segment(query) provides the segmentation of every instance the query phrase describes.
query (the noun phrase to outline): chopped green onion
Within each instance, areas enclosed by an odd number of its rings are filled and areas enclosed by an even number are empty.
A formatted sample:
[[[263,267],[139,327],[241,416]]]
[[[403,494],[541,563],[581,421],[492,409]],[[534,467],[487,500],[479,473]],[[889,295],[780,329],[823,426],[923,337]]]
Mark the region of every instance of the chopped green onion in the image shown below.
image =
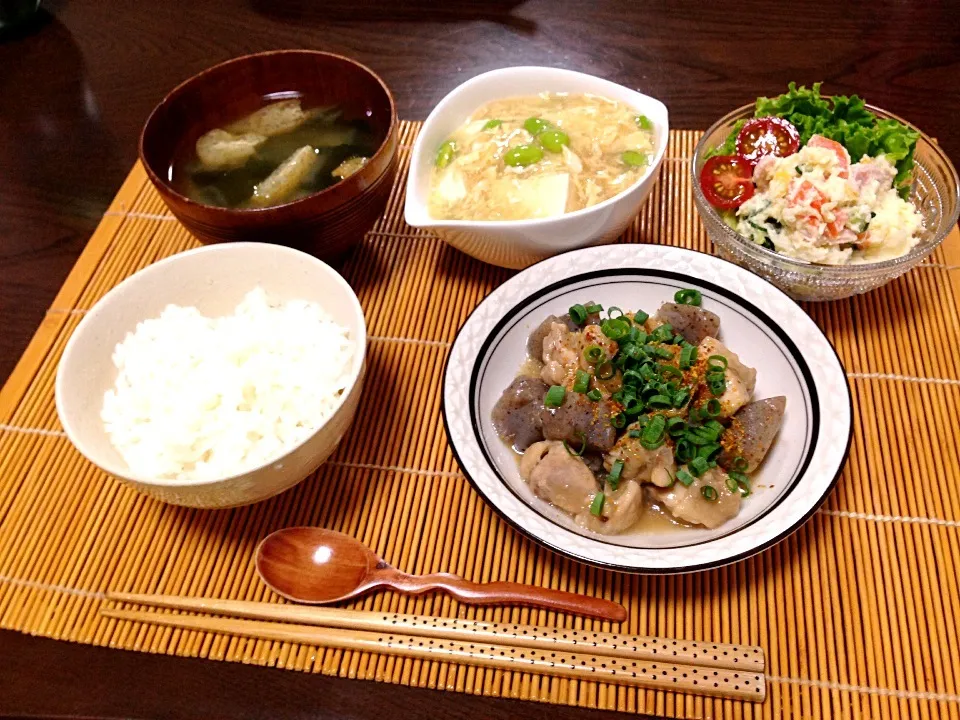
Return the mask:
[[[595,402],[601,401],[602,397],[600,390],[596,388],[585,394],[587,398]]]
[[[660,364],[659,369],[661,376],[665,379],[669,377],[673,377],[682,378],[683,374],[679,369],[671,365],[664,364]]]
[[[572,388],[574,392],[581,393],[585,393],[589,390],[590,376],[588,372],[581,370],[576,370],[575,379]]]
[[[644,382],[650,382],[656,379],[658,376],[652,364],[646,363],[641,366],[638,372]]]
[[[609,361],[605,361],[597,366],[595,369],[595,375],[598,380],[604,381],[612,379],[616,375],[616,370],[613,364]]]
[[[666,430],[669,435],[674,438],[682,436],[686,428],[686,422],[681,417],[673,417],[668,419],[666,425]]]
[[[605,498],[604,494],[601,492],[597,492],[590,506],[590,513],[596,517],[600,517],[603,509]]]
[[[675,303],[684,304],[695,306],[700,306],[702,302],[702,296],[699,290],[692,289],[683,289],[676,292],[674,297]]]
[[[718,493],[714,487],[710,485],[705,485],[701,487],[701,493],[704,498],[709,501],[716,501],[718,497]]]
[[[612,340],[617,341],[627,336],[631,327],[624,319],[606,319],[601,325],[601,329],[604,334]]]
[[[639,415],[645,408],[645,404],[646,403],[632,396],[626,404],[624,408],[625,413],[632,416]]]
[[[589,363],[595,365],[605,360],[606,358],[606,353],[599,345],[589,345],[584,349],[583,354],[584,359]]]
[[[615,415],[611,418],[611,424],[614,428],[618,429],[622,429],[626,425],[627,421],[626,415],[622,412]]]
[[[624,313],[619,307],[615,306],[611,306],[607,311],[608,319],[615,319],[624,317]],[[617,314],[615,317],[613,314],[615,311]]]
[[[690,389],[685,387],[678,390],[674,396],[673,403],[675,408],[682,408],[691,397]]]
[[[653,450],[658,448],[664,443],[664,433],[666,426],[666,419],[661,415],[658,414],[651,417],[641,435],[641,443],[646,449]]]
[[[718,397],[724,394],[726,388],[726,384],[722,381],[718,381],[714,380],[709,382],[708,384],[710,392],[715,396]]]
[[[741,456],[737,456],[731,464],[731,470],[741,473],[745,472],[748,466],[747,460]]]
[[[705,380],[709,383],[714,383],[725,382],[726,378],[725,371],[716,369],[712,369],[707,372]]]
[[[701,427],[712,430],[716,433],[717,437],[724,432],[726,428],[720,423],[715,420],[710,420]]]
[[[652,339],[657,342],[668,343],[673,338],[673,328],[668,322],[657,327],[651,334]]]
[[[556,408],[561,406],[564,402],[566,391],[563,386],[553,385],[548,390],[544,398],[544,406],[549,407]]]
[[[680,334],[678,333],[673,336],[672,340],[672,344],[677,345],[681,345],[685,342],[685,338]]]
[[[579,431],[575,434],[580,438],[581,444],[580,449],[576,452],[573,451],[565,439],[563,441],[563,445],[569,454],[578,457],[582,456],[587,446],[585,432]]]
[[[489,130],[494,129],[502,125],[502,120],[496,119],[491,119],[486,122],[482,128],[484,130]]]
[[[707,443],[698,443],[703,444],[715,442],[719,439],[722,429],[719,431],[712,426],[704,425],[694,429],[692,434],[699,438],[705,439]]]
[[[732,492],[737,492],[739,487],[738,483],[732,477],[728,477],[725,482],[728,489]]]
[[[708,357],[708,365],[711,370],[714,369],[726,370],[728,366],[728,359],[724,356],[715,354]]]
[[[690,441],[684,438],[680,440],[676,445],[674,454],[680,463],[686,463],[693,459],[696,455],[696,448]]]
[[[671,359],[674,357],[672,352],[663,347],[652,345],[647,345],[643,347],[649,354],[662,359]]]
[[[631,438],[636,439],[640,438],[642,432],[638,429],[633,429],[628,432],[628,436]]]
[[[634,314],[634,322],[639,325],[643,325],[649,317],[647,313],[641,310],[637,310]]]
[[[624,461],[621,459],[616,459],[613,464],[609,473],[606,479],[612,489],[616,490],[620,480],[621,475],[624,465]]]
[[[709,462],[713,461],[721,451],[721,445],[717,443],[713,443],[708,445],[702,446],[698,449],[697,456],[701,457]]]
[[[709,463],[705,458],[698,456],[689,461],[688,468],[698,477],[702,476],[709,468]]]
[[[731,478],[737,483],[741,497],[747,497],[751,492],[751,487],[749,479],[747,476],[739,472],[731,471],[728,476]]]
[[[587,316],[587,312],[585,308],[582,304],[575,304],[569,308],[569,314],[573,322],[577,325],[582,325],[586,320]]]
[[[588,314],[595,314],[603,311],[603,306],[599,304],[593,303],[591,302],[585,306],[585,309]]]
[[[689,487],[694,481],[694,477],[684,469],[679,469],[676,474],[676,480],[682,483],[684,486]]]
[[[703,408],[705,408],[707,417],[711,418],[715,418],[720,416],[722,409],[720,401],[715,398],[710,398]]]
[[[673,404],[672,400],[669,396],[661,394],[651,396],[647,401],[647,405],[652,408],[659,409],[664,409],[671,408]]]
[[[679,362],[680,368],[684,370],[689,369],[696,360],[697,354],[697,347],[689,344],[682,345]]]

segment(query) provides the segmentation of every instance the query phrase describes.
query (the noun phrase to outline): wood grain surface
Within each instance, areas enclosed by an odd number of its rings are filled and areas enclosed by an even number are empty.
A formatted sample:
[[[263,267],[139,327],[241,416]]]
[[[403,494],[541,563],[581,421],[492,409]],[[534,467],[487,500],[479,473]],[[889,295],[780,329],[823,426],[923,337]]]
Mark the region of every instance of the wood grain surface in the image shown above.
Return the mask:
[[[940,141],[955,163],[960,157],[960,136],[954,120],[960,113],[960,27],[953,2],[785,3],[743,1],[733,5],[698,2],[576,2],[549,0],[522,2],[385,2],[273,0],[173,2],[45,0],[41,22],[30,34],[0,42],[0,375],[5,380],[136,156],[136,140],[146,115],[170,88],[205,67],[243,53],[286,47],[306,47],[348,54],[375,69],[393,90],[401,118],[423,118],[444,94],[470,76],[489,69],[518,64],[541,64],[577,69],[629,85],[666,102],[674,128],[704,128],[724,112],[759,95],[779,92],[788,81],[826,81],[829,92],[856,93],[910,120]],[[131,717],[253,717],[380,718],[386,711],[401,717],[613,718],[614,714],[461,695],[203,661],[123,652],[37,639],[2,630],[0,634],[0,715]]]

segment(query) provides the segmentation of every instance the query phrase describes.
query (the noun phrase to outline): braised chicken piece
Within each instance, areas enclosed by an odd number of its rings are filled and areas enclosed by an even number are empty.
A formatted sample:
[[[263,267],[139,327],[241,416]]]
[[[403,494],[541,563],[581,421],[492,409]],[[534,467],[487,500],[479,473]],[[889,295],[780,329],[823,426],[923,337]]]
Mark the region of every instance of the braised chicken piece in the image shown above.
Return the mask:
[[[575,515],[590,505],[594,494],[599,490],[594,474],[589,470],[580,457],[570,454],[561,442],[551,441],[543,441],[531,445],[521,458],[519,466],[521,477],[528,482],[534,494],[566,512]]]
[[[575,516],[575,520],[579,525],[596,533],[608,535],[621,533],[627,530],[637,522],[643,509],[643,492],[637,482],[630,481],[623,481],[615,491],[606,485],[603,491],[605,496],[602,509],[599,516],[593,515],[588,507]]]
[[[634,480],[638,482],[649,482],[662,487],[672,484],[675,473],[675,464],[672,449],[665,444],[654,450],[645,448],[639,438],[633,437],[627,432],[619,438],[614,446],[605,457],[604,465],[609,472],[612,468],[617,459],[623,462],[621,477],[627,480]],[[635,429],[635,425],[628,429]]]
[[[652,495],[670,511],[673,516],[679,520],[713,529],[733,518],[739,513],[741,498],[740,492],[731,490],[727,485],[728,475],[720,468],[712,468],[687,486],[678,481],[667,488],[659,488],[651,490]],[[712,499],[705,496],[704,490],[707,486],[713,489],[708,494]]]
[[[712,356],[721,356],[727,359],[728,364],[725,372],[726,386],[725,392],[718,398],[721,408],[720,417],[729,418],[750,401],[756,380],[756,370],[743,364],[736,353],[732,352],[716,339],[708,337],[701,342],[698,348],[698,356],[705,360]]]

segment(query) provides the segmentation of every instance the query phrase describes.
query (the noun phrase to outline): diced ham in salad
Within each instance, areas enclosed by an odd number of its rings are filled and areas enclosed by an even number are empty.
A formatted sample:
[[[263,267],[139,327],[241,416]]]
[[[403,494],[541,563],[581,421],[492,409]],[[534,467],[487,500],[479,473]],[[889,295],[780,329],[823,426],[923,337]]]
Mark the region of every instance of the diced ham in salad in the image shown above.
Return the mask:
[[[753,169],[754,194],[738,207],[731,223],[741,235],[790,257],[820,264],[840,265],[883,261],[902,256],[918,243],[923,218],[913,205],[899,196],[894,186],[896,168],[883,156],[863,158],[852,166],[846,149],[837,142],[815,134],[799,151],[784,157],[769,155],[760,158]]]

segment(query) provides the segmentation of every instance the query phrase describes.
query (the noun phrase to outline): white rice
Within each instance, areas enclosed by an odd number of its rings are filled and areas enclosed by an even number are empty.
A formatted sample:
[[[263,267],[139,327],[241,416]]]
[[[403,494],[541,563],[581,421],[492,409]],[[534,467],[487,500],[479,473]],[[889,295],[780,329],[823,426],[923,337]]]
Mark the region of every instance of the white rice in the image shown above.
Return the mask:
[[[105,394],[101,417],[111,441],[136,476],[188,480],[233,475],[274,460],[313,433],[335,410],[349,378],[355,347],[347,329],[336,324],[318,304],[298,300],[272,306],[261,287],[248,293],[231,316],[207,319],[195,307],[168,306],[158,318],[144,321],[117,346],[112,359],[119,373],[114,387]]]

